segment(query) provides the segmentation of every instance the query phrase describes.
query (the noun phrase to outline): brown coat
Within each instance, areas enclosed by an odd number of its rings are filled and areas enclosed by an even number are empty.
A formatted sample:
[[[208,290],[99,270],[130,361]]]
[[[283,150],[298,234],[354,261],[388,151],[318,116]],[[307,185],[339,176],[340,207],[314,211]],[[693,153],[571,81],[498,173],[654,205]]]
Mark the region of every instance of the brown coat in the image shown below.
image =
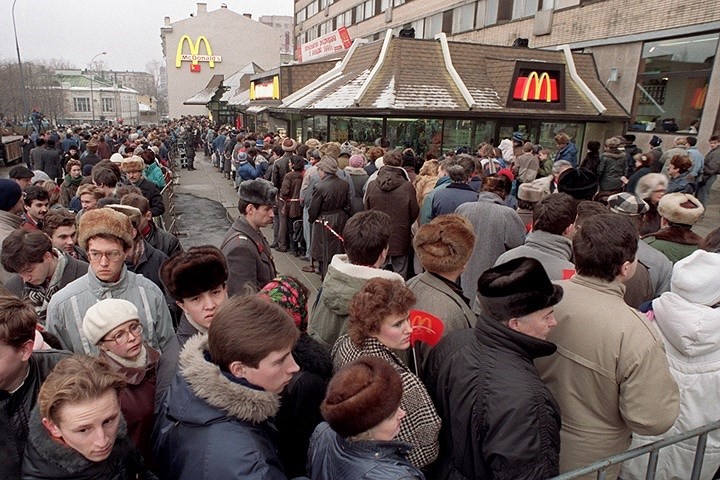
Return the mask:
[[[329,174],[318,182],[315,186],[308,210],[309,222],[313,225],[312,236],[311,255],[315,259],[329,263],[333,255],[345,252],[344,251],[341,241],[320,223],[314,223],[317,219],[326,220],[328,224],[337,234],[341,235],[349,216],[351,208],[350,186],[347,182],[333,174]],[[323,239],[327,239],[327,247],[326,247]],[[329,258],[324,258],[326,252]]]
[[[303,179],[303,171],[292,171],[287,173],[283,179],[280,191],[280,197],[283,201],[282,212],[286,217],[293,218],[301,218],[303,213],[303,208],[300,204],[300,190]]]
[[[379,171],[376,179],[368,184],[365,200],[366,209],[374,209],[388,214],[391,218],[393,229],[390,238],[388,256],[401,256],[407,254],[411,248],[411,226],[417,218],[420,210],[418,204],[414,187],[407,179],[402,169],[398,167],[383,166]]]

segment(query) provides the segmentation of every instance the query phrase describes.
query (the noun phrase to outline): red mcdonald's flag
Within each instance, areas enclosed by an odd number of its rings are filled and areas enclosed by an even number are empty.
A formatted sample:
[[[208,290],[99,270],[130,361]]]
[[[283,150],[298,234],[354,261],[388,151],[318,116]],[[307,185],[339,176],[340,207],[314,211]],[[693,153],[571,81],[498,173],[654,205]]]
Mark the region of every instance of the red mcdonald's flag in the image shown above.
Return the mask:
[[[540,73],[533,71],[526,77],[521,76],[517,78],[513,93],[513,99],[520,101],[537,101],[554,102],[558,101],[558,95],[557,80],[550,77],[547,72]]]
[[[424,342],[431,346],[435,346],[439,341],[442,335],[444,328],[444,323],[440,318],[425,311],[419,310],[410,310],[410,323],[412,327],[411,340],[411,345],[415,345],[416,342]]]
[[[197,73],[201,71],[201,65],[199,64],[190,64],[190,71],[194,73]]]

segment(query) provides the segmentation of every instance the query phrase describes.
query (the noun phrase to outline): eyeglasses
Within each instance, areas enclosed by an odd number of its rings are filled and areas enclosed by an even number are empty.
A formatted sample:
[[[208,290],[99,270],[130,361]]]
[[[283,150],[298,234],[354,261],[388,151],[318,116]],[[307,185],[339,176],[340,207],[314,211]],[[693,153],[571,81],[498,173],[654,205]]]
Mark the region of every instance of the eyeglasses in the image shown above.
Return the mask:
[[[89,258],[94,261],[98,261],[102,259],[102,256],[106,258],[110,261],[117,261],[121,256],[123,252],[119,250],[113,250],[105,252],[92,250],[88,252]]]
[[[106,342],[114,340],[116,344],[121,345],[126,344],[129,340],[129,336],[131,333],[133,337],[139,337],[143,332],[143,328],[141,324],[135,323],[128,328],[130,329],[119,332],[110,339],[102,339]]]

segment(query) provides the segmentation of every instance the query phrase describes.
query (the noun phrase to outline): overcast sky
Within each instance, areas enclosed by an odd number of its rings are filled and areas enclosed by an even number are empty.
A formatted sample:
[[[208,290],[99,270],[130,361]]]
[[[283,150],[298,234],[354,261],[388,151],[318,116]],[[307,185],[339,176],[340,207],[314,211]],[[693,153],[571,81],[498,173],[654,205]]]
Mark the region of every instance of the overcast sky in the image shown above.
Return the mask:
[[[160,30],[165,16],[169,16],[172,22],[186,18],[197,10],[195,0],[16,0],[15,12],[18,40],[22,61],[44,59],[65,59],[79,68],[86,68],[94,55],[106,51],[107,55],[100,57],[110,69],[145,71],[146,64],[153,59],[162,60]],[[251,13],[256,21],[261,15],[293,15],[293,0],[206,0],[208,11],[217,10],[225,2],[230,9],[238,13]],[[13,0],[0,0],[0,59],[17,61],[11,13]]]

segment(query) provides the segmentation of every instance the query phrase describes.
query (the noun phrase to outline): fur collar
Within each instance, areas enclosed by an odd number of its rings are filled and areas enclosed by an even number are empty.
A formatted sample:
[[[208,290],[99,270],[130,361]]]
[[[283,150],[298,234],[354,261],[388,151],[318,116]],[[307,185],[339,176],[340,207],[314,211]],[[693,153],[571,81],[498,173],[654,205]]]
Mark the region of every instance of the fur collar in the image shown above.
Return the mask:
[[[702,242],[703,238],[696,234],[689,228],[671,225],[662,229],[661,230],[650,235],[647,237],[653,237],[658,240],[664,240],[670,242],[686,245],[698,245]]]
[[[218,366],[206,360],[204,354],[208,347],[207,335],[198,334],[187,341],[179,357],[180,372],[194,394],[213,407],[224,411],[240,420],[258,424],[276,415],[279,408],[279,395],[261,390],[256,390],[232,381],[225,377]]]
[[[366,280],[374,278],[382,278],[390,280],[402,280],[402,277],[397,273],[382,269],[359,265],[355,265],[350,263],[346,254],[338,254],[332,257],[330,266],[339,272],[351,277]]]

